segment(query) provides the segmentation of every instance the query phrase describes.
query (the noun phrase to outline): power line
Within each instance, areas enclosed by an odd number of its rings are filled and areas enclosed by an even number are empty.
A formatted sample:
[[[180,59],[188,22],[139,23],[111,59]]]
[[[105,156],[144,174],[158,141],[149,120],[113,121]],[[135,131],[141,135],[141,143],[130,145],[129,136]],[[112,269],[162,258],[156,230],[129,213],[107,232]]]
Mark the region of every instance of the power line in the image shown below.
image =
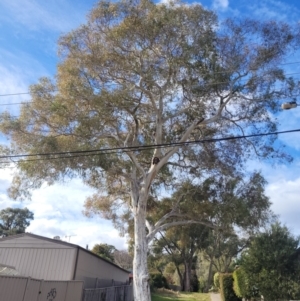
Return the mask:
[[[27,95],[31,93],[29,92],[19,92],[21,93],[16,93],[4,94],[0,94],[0,97],[13,96],[23,95]]]
[[[13,103],[9,103],[1,104],[0,102],[0,106],[4,106],[19,105],[24,105],[29,104],[34,102],[31,101],[26,101],[28,102]],[[118,105],[119,108],[131,108],[139,104],[137,103],[133,103],[135,104],[127,105]],[[292,95],[288,96],[280,97],[280,99],[290,99],[294,97],[299,97],[300,95],[300,94],[295,94],[297,95]],[[254,98],[251,100],[256,101],[262,101],[266,99],[264,98]],[[14,115],[10,115],[10,117],[15,118],[19,118],[19,116]],[[109,107],[116,107],[114,106],[109,104],[105,104]],[[145,103],[140,103],[140,105],[143,105]],[[237,95],[236,97],[238,97]],[[88,116],[87,118],[89,118]]]
[[[243,139],[258,137],[275,135],[291,133],[300,132],[300,129],[295,129],[293,130],[281,131],[264,133],[252,134],[247,135],[231,136],[220,138],[211,138],[192,141],[167,143],[151,145],[146,145],[126,147],[121,147],[101,149],[87,150],[72,151],[58,152],[42,153],[30,154],[10,155],[0,156],[0,159],[7,159],[22,158],[35,157],[39,156],[41,157],[48,156],[48,158],[39,158],[24,160],[13,161],[13,163],[45,160],[49,160],[66,159],[82,157],[87,156],[93,156],[98,155],[113,154],[119,152],[123,152],[142,151],[151,149],[171,147],[180,146],[184,146],[193,144],[206,143],[213,143],[223,141]],[[6,164],[10,162],[0,162]],[[52,156],[59,156],[57,157],[50,157]]]
[[[0,94],[0,97],[14,96],[23,95],[28,95],[33,92],[16,92],[18,93],[14,93]],[[236,70],[223,70],[225,71],[219,71],[213,73],[215,74],[221,74],[234,72]],[[285,65],[300,64],[300,61],[296,61],[294,62],[290,62],[278,64],[279,65]],[[210,85],[223,84],[228,83],[229,81],[227,82],[219,82],[208,84],[206,85]],[[287,77],[287,75],[291,75],[300,74],[300,72],[297,72],[293,73],[289,73],[285,74]],[[120,85],[117,83],[115,84],[107,84],[104,86],[113,86]],[[249,69],[249,71],[255,71],[260,69],[258,68],[251,68],[253,69]],[[15,103],[18,104],[24,104],[22,103]]]

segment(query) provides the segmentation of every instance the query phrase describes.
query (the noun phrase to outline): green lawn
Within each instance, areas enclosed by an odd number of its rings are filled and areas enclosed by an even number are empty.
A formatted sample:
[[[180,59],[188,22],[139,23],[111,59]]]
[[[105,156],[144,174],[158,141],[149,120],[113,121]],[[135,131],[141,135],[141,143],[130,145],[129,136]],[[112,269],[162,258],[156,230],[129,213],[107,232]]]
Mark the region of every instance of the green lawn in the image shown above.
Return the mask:
[[[152,294],[152,301],[168,301],[172,300],[185,301],[210,301],[210,297],[209,294],[199,293],[195,293],[179,292],[177,295],[177,292],[168,291],[164,291],[160,290]]]

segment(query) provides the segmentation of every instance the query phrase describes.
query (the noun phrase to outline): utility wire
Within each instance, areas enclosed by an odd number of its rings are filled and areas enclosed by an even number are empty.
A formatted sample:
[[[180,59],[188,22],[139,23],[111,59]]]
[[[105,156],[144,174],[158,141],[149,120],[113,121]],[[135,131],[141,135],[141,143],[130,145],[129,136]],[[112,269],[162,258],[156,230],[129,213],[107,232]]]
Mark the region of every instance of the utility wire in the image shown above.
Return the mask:
[[[142,151],[152,149],[172,147],[179,146],[184,146],[193,144],[206,143],[213,143],[223,141],[235,140],[242,139],[258,137],[291,133],[300,132],[300,129],[295,129],[293,130],[281,131],[264,133],[252,134],[247,135],[231,136],[220,138],[211,138],[192,141],[167,143],[151,145],[146,145],[126,147],[121,147],[101,149],[72,151],[43,153],[30,154],[8,155],[0,156],[0,159],[10,159],[19,158],[38,157],[36,156],[45,157],[49,158],[39,158],[24,160],[13,161],[13,163],[24,162],[36,161],[45,160],[50,160],[65,159],[76,158],[86,156],[90,156],[112,154],[119,152],[123,152],[123,153],[135,151]],[[10,162],[0,162],[6,164]],[[52,156],[59,156],[57,157],[50,157]]]
[[[18,93],[14,93],[0,94],[0,97],[16,96],[21,95],[28,95],[31,93],[29,92],[20,92]],[[221,74],[234,72],[236,70],[225,70],[223,71],[219,71],[212,73],[215,74]],[[300,61],[295,61],[297,62],[290,62],[279,64],[277,65],[286,65],[299,64],[300,62]],[[231,82],[229,81],[227,82],[219,82],[208,84],[207,85],[225,84],[226,83]],[[291,75],[300,74],[300,72],[297,72],[293,73],[289,73],[285,74],[287,77],[287,75]],[[120,84],[118,83],[114,83],[116,84],[107,84],[104,86],[115,86]],[[260,69],[258,68],[251,68],[253,69],[249,69],[249,71],[256,71]],[[19,103],[17,104],[21,104],[23,103]],[[267,74],[263,75],[266,76]]]
[[[0,106],[5,106],[20,105],[24,105],[29,104],[34,102],[31,101],[24,101],[26,102],[13,103],[9,103],[1,104],[0,102]],[[131,108],[139,104],[137,103],[133,103],[135,104],[127,105],[118,105],[118,108]],[[300,95],[300,94],[295,94],[297,95],[292,95],[288,96],[280,97],[280,99],[290,99],[294,97],[299,97]],[[262,101],[266,99],[264,98],[254,98],[251,100],[256,101]],[[109,104],[105,104],[109,107],[117,107]],[[10,117],[17,118],[19,118],[19,116],[16,116],[10,115]],[[145,103],[140,103],[140,105],[143,105]],[[235,97],[239,97],[238,95]]]

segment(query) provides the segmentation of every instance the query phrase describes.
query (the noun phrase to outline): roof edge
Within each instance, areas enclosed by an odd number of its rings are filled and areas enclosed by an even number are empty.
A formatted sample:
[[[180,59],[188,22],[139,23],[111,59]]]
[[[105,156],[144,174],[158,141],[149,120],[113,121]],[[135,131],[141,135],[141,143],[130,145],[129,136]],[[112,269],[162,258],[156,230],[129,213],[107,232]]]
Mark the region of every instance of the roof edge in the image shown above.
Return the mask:
[[[80,249],[81,250],[87,252],[87,253],[96,257],[99,259],[104,261],[125,272],[129,274],[130,272],[126,270],[112,262],[106,259],[101,257],[94,253],[78,245],[67,242],[46,237],[30,233],[25,232],[20,234],[8,236],[3,238],[0,238],[0,244],[2,240],[3,241],[18,238],[22,237],[27,236],[39,239],[48,241],[54,243],[56,243],[71,247]]]

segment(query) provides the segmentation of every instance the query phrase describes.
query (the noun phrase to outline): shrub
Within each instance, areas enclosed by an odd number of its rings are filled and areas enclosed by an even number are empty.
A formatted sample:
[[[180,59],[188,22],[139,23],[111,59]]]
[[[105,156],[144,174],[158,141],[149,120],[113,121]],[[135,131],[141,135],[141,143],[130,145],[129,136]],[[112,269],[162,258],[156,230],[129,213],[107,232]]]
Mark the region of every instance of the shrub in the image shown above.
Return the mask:
[[[233,285],[233,289],[236,295],[241,298],[247,298],[251,295],[249,289],[249,284],[245,270],[241,267],[240,267],[233,272],[233,281],[234,279]]]
[[[214,281],[214,286],[219,289],[220,289],[220,285],[219,276],[220,275],[217,271],[214,275],[213,279]]]
[[[162,274],[158,273],[151,273],[150,276],[150,287],[151,289],[160,288],[168,288],[168,284],[166,279]]]
[[[223,301],[239,301],[242,299],[238,297],[237,297],[233,289],[233,279],[232,274],[220,274],[219,276],[220,286],[220,290],[221,296]]]
[[[199,282],[199,292],[204,293],[204,291],[206,287],[207,282],[205,278],[202,276],[201,276],[198,278]]]

